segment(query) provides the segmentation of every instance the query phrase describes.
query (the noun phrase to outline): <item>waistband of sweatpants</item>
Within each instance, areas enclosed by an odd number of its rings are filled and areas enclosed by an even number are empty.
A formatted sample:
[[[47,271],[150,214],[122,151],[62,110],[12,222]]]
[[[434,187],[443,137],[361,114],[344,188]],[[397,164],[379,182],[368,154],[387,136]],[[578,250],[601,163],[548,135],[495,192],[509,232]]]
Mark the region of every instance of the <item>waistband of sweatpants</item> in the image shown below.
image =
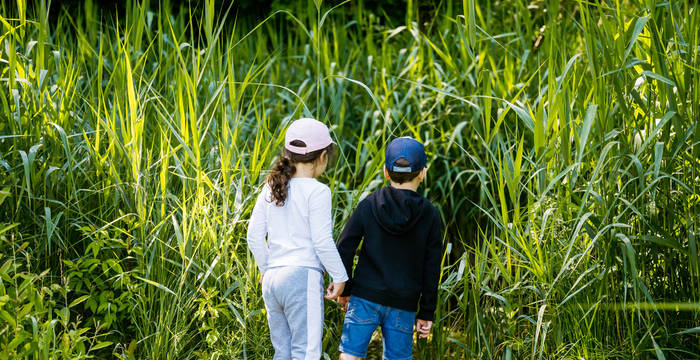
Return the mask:
[[[323,275],[323,270],[315,267],[303,266],[302,266],[281,265],[277,266],[269,267],[265,270],[267,271],[275,269],[279,269],[292,268],[296,269],[305,270],[304,269],[317,271]]]

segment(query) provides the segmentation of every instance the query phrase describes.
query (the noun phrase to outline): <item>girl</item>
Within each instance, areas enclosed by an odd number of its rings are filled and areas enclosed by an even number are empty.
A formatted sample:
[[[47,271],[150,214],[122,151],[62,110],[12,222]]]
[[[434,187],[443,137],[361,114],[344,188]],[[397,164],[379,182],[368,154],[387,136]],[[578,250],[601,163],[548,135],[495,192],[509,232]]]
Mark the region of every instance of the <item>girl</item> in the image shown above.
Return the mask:
[[[293,122],[285,133],[285,144],[279,160],[266,179],[266,183],[255,204],[249,223],[247,238],[249,247],[261,272],[263,297],[266,307],[271,339],[275,351],[274,360],[291,359],[320,359],[323,322],[323,268],[327,271],[333,279],[326,292],[325,299],[334,299],[341,294],[348,277],[332,239],[331,198],[330,188],[316,180],[326,169],[330,153],[335,145],[330,136],[328,128],[322,123],[313,119],[303,118]]]

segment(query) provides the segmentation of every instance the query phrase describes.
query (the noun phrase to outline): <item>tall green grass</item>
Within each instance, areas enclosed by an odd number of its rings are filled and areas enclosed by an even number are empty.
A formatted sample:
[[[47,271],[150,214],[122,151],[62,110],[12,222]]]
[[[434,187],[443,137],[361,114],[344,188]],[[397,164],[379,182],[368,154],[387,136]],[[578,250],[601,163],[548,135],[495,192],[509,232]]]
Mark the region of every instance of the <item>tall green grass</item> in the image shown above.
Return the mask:
[[[436,325],[431,340],[416,342],[417,359],[476,358],[499,359],[586,358],[699,358],[700,272],[698,261],[700,102],[700,16],[696,2],[477,1],[443,2],[430,13],[408,0],[404,22],[366,11],[362,2],[299,2],[264,19],[251,19],[207,0],[197,8],[182,7],[173,13],[170,3],[128,1],[123,17],[108,16],[90,0],[77,11],[64,11],[49,19],[48,2],[18,0],[0,4],[0,304],[0,358],[69,358],[104,357],[163,359],[216,358],[253,359],[272,357],[257,271],[245,243],[246,222],[265,173],[278,154],[286,124],[301,116],[313,116],[329,124],[341,148],[338,163],[323,179],[333,190],[336,233],[362,196],[383,185],[381,175],[383,147],[394,136],[411,135],[425,142],[429,157],[428,179],[420,191],[438,206],[446,226],[447,244]],[[328,303],[324,347],[328,357],[336,358],[342,314]]]

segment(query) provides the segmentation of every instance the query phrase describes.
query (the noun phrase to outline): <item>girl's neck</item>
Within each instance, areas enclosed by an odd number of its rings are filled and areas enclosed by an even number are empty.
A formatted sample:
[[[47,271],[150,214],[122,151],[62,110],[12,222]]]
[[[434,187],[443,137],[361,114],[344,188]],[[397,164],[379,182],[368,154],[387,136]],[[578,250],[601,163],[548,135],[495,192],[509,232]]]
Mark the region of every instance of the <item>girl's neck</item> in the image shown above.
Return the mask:
[[[294,163],[296,170],[292,178],[316,178],[315,174],[315,165],[312,163]]]

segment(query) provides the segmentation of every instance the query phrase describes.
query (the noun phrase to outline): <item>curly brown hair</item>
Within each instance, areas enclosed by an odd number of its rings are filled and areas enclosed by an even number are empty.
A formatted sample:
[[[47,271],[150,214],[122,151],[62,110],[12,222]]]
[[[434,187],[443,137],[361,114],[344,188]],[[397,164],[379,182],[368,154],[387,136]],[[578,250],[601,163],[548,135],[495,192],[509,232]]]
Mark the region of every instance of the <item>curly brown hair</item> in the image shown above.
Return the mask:
[[[277,206],[283,206],[288,196],[288,188],[290,180],[296,172],[296,163],[309,163],[314,161],[321,156],[324,151],[327,151],[327,155],[330,159],[334,153],[334,144],[331,144],[325,148],[304,154],[299,154],[291,152],[283,147],[280,158],[266,178],[266,181],[271,190],[271,200]],[[305,147],[306,145],[303,141],[295,140],[289,144],[299,147]]]

